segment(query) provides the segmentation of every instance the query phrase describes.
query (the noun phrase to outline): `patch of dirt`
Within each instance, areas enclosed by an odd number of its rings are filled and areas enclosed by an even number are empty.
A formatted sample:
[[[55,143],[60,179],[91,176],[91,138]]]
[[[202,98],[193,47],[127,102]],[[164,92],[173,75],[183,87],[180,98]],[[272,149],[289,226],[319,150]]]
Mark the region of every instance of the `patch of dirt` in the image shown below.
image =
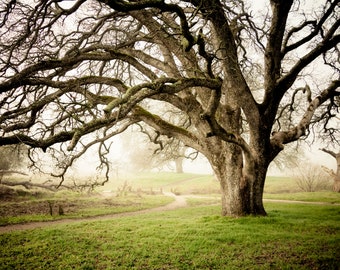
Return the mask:
[[[120,202],[118,203],[112,199],[114,194],[112,192],[109,197],[102,194],[78,195],[66,199],[59,197],[55,197],[55,193],[46,191],[15,189],[0,185],[0,217],[10,217],[26,215],[49,215],[52,213],[53,216],[60,215],[61,208],[63,213],[73,214],[87,208],[106,208],[123,206],[140,205],[140,203],[132,201]]]
[[[40,197],[43,193],[39,191],[29,191],[21,189],[11,188],[0,184],[0,202],[21,201],[27,200],[28,198],[33,196],[36,198]]]
[[[48,214],[49,212],[49,206],[47,202],[45,201],[22,201],[24,202],[19,202],[15,203],[11,202],[9,203],[1,204],[0,212],[0,216],[2,217],[17,216],[23,215],[42,214]]]
[[[95,206],[103,208],[118,206],[124,206],[133,204],[132,202],[124,204],[120,203],[115,203],[111,200],[107,199],[99,200],[85,200],[80,199],[76,200],[37,200],[16,202],[12,202],[0,203],[0,216],[5,217],[25,215],[52,215],[61,215],[60,210],[64,213],[71,214],[78,212],[83,209]]]

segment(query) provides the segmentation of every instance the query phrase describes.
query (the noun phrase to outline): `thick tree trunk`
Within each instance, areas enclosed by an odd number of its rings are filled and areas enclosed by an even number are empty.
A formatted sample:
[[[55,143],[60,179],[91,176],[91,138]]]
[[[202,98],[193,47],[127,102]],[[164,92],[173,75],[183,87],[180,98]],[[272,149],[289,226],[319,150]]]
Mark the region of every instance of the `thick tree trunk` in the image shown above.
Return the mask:
[[[267,215],[263,205],[263,191],[266,172],[265,165],[263,169],[258,168],[252,176],[247,175],[244,170],[242,153],[237,145],[229,145],[228,148],[224,155],[220,155],[219,160],[215,159],[211,162],[215,173],[220,183],[222,198],[222,216],[235,216],[258,215],[262,216]]]
[[[268,166],[266,165],[261,164],[261,166],[257,167],[257,169],[255,173],[254,178],[252,181],[250,192],[250,214],[255,215],[259,215],[263,216],[266,215],[266,212],[263,205],[263,196],[265,180],[267,172]]]

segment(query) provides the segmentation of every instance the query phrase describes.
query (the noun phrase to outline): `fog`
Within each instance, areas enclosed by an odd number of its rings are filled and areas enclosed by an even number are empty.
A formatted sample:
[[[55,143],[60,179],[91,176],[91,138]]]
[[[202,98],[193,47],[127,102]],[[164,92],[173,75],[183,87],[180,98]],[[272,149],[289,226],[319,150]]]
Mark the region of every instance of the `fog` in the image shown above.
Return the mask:
[[[295,152],[306,165],[308,164],[327,167],[333,170],[336,170],[336,160],[329,155],[318,149],[325,146],[318,144],[309,146],[304,144]],[[111,148],[110,155],[111,168],[110,177],[112,178],[119,177],[132,172],[130,162],[127,158],[128,149],[124,149],[121,144],[119,137],[114,139],[114,147]],[[92,149],[76,162],[70,170],[68,175],[72,177],[93,177],[98,176],[97,166],[99,165],[99,160],[95,149]],[[213,174],[211,166],[205,157],[200,154],[196,160],[184,160],[183,167],[185,173],[208,174]],[[270,176],[291,176],[292,168],[288,168],[286,164],[281,164],[283,168],[279,169],[273,161],[267,175]],[[175,172],[175,163],[170,160],[168,165],[161,168],[154,168],[151,170],[155,172],[160,171],[164,171]],[[285,151],[284,149],[280,155],[285,155]],[[336,151],[334,148],[330,150]],[[145,158],[149,158],[146,155]],[[119,136],[124,136],[123,134]]]

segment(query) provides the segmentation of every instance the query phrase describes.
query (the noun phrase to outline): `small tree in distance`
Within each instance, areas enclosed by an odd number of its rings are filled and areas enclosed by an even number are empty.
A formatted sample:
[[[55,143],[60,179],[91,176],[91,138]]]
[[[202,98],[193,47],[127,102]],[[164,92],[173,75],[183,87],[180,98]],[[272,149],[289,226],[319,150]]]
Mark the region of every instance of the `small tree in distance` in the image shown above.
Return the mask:
[[[12,146],[6,146],[0,147],[0,170],[3,174],[7,171],[11,171],[20,170],[23,165],[24,161],[26,161],[26,156],[24,152],[26,148],[25,146],[21,145]]]
[[[171,170],[180,173],[184,173],[183,164],[184,160],[187,159],[194,160],[197,156],[198,153],[188,149],[187,147],[183,146],[181,142],[172,138],[162,138],[158,132],[139,126],[138,129],[130,132],[122,137],[122,147],[126,154],[127,162],[132,171],[149,171],[153,169],[162,170]],[[145,135],[136,137],[137,130]]]
[[[5,177],[9,175],[15,174],[22,175],[27,175],[23,169],[21,168],[25,165],[27,165],[27,146],[20,144],[14,145],[4,146],[0,147],[0,184],[11,186],[22,185],[28,188],[28,181],[19,181],[21,182],[7,180]]]
[[[175,139],[205,156],[219,181],[222,195],[222,215],[238,216],[249,215],[266,215],[263,203],[263,192],[268,166],[286,145],[321,129],[333,140],[339,140],[339,130],[333,128],[331,119],[336,116],[339,105],[339,30],[340,24],[339,0],[316,1],[312,10],[307,8],[310,1],[268,0],[260,17],[252,10],[251,1],[151,0],[136,1],[132,0],[22,1],[0,2],[0,145],[26,144],[33,148],[59,156],[61,184],[67,168],[73,164],[74,160],[96,144],[103,168],[109,168],[107,157],[111,148],[107,143],[114,136],[123,132],[130,126],[141,123],[150,127],[163,136]],[[295,99],[298,93],[304,99]],[[108,169],[104,172],[108,178]]]

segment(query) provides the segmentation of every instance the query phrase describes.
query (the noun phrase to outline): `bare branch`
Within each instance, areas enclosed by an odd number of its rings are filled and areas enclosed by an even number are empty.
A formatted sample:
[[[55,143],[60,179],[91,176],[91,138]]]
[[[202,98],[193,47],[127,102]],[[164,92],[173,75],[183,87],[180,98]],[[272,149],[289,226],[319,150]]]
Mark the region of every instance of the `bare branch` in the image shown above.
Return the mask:
[[[340,85],[340,80],[334,81],[330,84],[328,88],[324,90],[321,94],[314,99],[310,103],[308,108],[297,126],[293,128],[288,131],[275,132],[272,137],[271,141],[272,145],[283,149],[283,145],[296,140],[300,138],[301,136],[305,135],[312,118],[316,109],[332,96],[339,96],[340,93],[336,91]]]
[[[321,149],[320,150],[330,155],[335,158],[338,157],[336,156],[340,154],[337,154],[334,152],[330,150],[323,148]]]
[[[317,12],[309,15],[302,5],[293,5],[293,0],[270,0],[272,11],[260,18],[251,15],[245,1],[195,0],[178,1],[150,0],[123,0],[73,1],[67,9],[61,1],[47,1],[12,1],[0,4],[0,145],[23,143],[35,148],[40,148],[55,157],[57,171],[55,175],[61,178],[59,185],[65,185],[67,170],[89,147],[98,146],[99,167],[106,176],[96,184],[107,181],[110,165],[111,137],[138,123],[151,129],[151,139],[161,147],[178,142],[205,155],[221,183],[223,194],[223,212],[234,215],[247,214],[265,214],[262,202],[262,193],[268,165],[287,143],[297,140],[322,125],[330,139],[334,139],[338,131],[333,125],[339,108],[338,53],[339,35],[338,0],[327,0]],[[308,68],[322,57],[330,74],[323,74]],[[300,22],[286,21],[289,15],[301,17]],[[276,124],[280,125],[278,132],[271,135]],[[230,198],[237,198],[234,209]],[[299,98],[299,93],[304,93],[304,100]]]

